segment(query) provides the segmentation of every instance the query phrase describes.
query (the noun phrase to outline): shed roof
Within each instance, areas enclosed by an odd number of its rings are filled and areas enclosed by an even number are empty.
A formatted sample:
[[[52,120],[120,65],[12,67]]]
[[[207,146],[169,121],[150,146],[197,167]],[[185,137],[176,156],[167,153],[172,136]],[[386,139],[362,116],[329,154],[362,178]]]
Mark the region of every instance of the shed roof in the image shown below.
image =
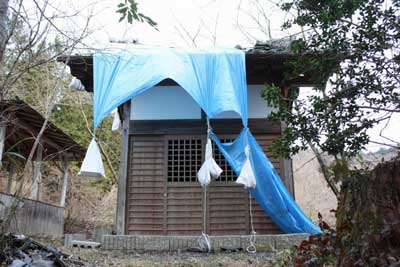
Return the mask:
[[[290,81],[284,79],[285,71],[287,67],[286,63],[293,59],[293,54],[285,50],[284,51],[270,50],[254,48],[246,52],[246,64],[247,84],[256,84],[273,83],[279,85],[299,85],[303,86],[312,85],[311,78],[304,76],[302,76]],[[91,92],[93,91],[93,55],[75,55],[73,56],[61,56],[57,58],[57,61],[65,63],[70,67],[71,73],[72,75],[80,80],[85,87],[86,91]],[[159,85],[175,85],[175,82],[167,79],[161,82]]]
[[[17,152],[25,157],[28,157],[34,142],[35,138],[39,132],[45,120],[45,118],[38,112],[26,103],[19,100],[0,101],[0,107],[3,116],[6,116],[8,120],[4,151],[7,151],[11,148],[13,152]],[[49,121],[43,134],[41,143],[43,146],[42,160],[47,161],[67,160],[68,161],[79,161],[83,159],[85,155],[85,149],[77,143],[68,135]],[[12,148],[17,143],[19,144]]]

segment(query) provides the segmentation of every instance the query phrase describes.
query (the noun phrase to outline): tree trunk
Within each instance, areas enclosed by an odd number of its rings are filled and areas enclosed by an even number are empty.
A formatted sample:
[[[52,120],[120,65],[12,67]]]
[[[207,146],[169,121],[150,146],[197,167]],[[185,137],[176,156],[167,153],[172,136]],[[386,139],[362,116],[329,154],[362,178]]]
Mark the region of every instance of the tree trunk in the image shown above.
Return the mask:
[[[31,194],[31,198],[36,200],[40,200],[40,195],[41,175],[41,168],[42,154],[43,148],[41,144],[40,143],[37,147],[36,154],[36,158],[34,162],[33,181]]]
[[[7,24],[7,13],[9,0],[0,0],[0,68],[1,68],[3,61],[4,52],[7,38],[8,37]],[[1,76],[1,71],[0,74]]]
[[[339,266],[400,266],[400,156],[397,159],[380,163],[371,171],[353,171],[352,175],[343,182],[338,206],[337,217],[337,230],[338,244],[340,249],[339,262]]]
[[[60,201],[60,205],[61,207],[65,207],[66,201],[67,190],[68,182],[68,171],[69,163],[68,161],[64,161],[63,164],[63,184]]]

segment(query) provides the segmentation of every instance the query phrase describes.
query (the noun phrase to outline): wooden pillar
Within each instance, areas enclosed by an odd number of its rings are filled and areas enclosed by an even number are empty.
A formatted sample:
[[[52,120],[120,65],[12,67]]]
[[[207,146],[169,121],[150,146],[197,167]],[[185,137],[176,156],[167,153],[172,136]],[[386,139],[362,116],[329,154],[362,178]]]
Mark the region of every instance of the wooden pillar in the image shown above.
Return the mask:
[[[122,143],[120,159],[119,173],[118,184],[117,203],[116,226],[117,234],[125,234],[126,220],[126,207],[127,191],[128,169],[129,137],[130,108],[131,103],[132,102],[128,101],[123,104],[123,116],[122,139]]]
[[[11,192],[12,190],[13,179],[15,172],[15,167],[13,163],[11,162],[8,164],[10,165],[9,168],[9,172],[7,186],[7,193],[9,194],[13,193]]]
[[[33,172],[33,181],[31,194],[31,198],[36,200],[40,200],[40,194],[41,174],[41,164],[42,158],[43,146],[39,143],[37,147],[36,156],[36,158],[34,162],[33,163],[34,167]]]
[[[295,198],[294,180],[292,166],[292,160],[290,159],[286,159],[282,158],[280,161],[280,170],[281,177],[292,197]],[[286,124],[283,122],[281,122],[281,132],[283,132],[286,127]]]
[[[6,125],[2,125],[4,126],[0,126],[0,169],[2,165],[2,161],[4,149],[5,143],[6,129]]]
[[[67,161],[63,161],[63,184],[60,201],[60,205],[61,207],[65,207],[66,201],[66,197],[68,181],[68,176],[69,162]]]

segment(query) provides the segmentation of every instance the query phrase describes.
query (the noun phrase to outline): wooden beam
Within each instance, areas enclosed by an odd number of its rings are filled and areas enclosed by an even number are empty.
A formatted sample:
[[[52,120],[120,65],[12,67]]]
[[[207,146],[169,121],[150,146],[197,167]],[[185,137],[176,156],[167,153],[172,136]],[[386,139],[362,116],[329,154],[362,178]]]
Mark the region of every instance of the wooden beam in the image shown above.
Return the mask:
[[[122,133],[122,139],[119,172],[118,186],[117,203],[116,225],[117,235],[126,234],[126,207],[128,175],[128,165],[129,146],[130,112],[130,106],[132,102],[128,101],[123,104]]]
[[[206,134],[207,128],[205,120],[134,120],[130,122],[130,134],[202,134]],[[242,123],[240,119],[212,119],[211,124],[213,131],[217,134],[239,134],[243,127]],[[281,134],[281,127],[280,123],[275,123],[267,119],[249,119],[248,125],[253,134],[266,133],[266,134]]]
[[[61,207],[65,207],[66,201],[67,188],[68,182],[68,176],[69,162],[67,161],[63,161],[63,184],[60,201],[60,205]]]
[[[34,167],[33,172],[33,181],[31,194],[31,198],[36,200],[40,200],[40,194],[41,174],[41,164],[43,149],[43,147],[41,143],[39,143],[37,147],[36,154],[36,158],[34,162],[33,163]]]

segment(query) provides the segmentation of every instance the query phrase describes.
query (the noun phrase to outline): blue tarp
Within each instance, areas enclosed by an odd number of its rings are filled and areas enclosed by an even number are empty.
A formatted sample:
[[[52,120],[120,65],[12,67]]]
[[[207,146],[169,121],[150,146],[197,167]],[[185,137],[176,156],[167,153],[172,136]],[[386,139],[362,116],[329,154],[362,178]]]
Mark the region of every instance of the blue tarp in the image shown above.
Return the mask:
[[[320,229],[307,217],[295,202],[283,183],[273,165],[267,157],[264,152],[248,129],[244,128],[236,139],[230,143],[221,143],[217,136],[213,133],[210,135],[238,177],[245,159],[244,147],[249,144],[250,150],[250,159],[256,178],[257,186],[251,190],[251,194],[272,219],[281,229],[287,233],[320,233]]]
[[[128,100],[168,78],[172,79],[188,92],[210,118],[224,111],[234,111],[241,115],[243,124],[247,126],[247,90],[245,68],[245,54],[239,50],[215,48],[204,50],[184,50],[169,48],[151,48],[138,46],[133,49],[115,54],[94,54],[94,124],[95,128],[114,109]]]
[[[134,48],[114,54],[107,54],[103,53],[94,55],[94,123],[95,127],[115,108],[165,79],[170,78],[179,84],[182,88],[188,92],[211,119],[223,111],[235,111],[241,116],[244,129],[233,143],[221,144],[216,135],[212,134],[213,139],[238,176],[245,159],[244,149],[246,145],[250,145],[250,159],[256,178],[257,186],[251,192],[257,201],[277,225],[286,233],[319,233],[320,229],[307,218],[289,194],[274,168],[247,128],[247,88],[245,68],[245,52],[235,49],[213,48],[205,50],[183,50],[171,48],[154,48],[135,46]]]

